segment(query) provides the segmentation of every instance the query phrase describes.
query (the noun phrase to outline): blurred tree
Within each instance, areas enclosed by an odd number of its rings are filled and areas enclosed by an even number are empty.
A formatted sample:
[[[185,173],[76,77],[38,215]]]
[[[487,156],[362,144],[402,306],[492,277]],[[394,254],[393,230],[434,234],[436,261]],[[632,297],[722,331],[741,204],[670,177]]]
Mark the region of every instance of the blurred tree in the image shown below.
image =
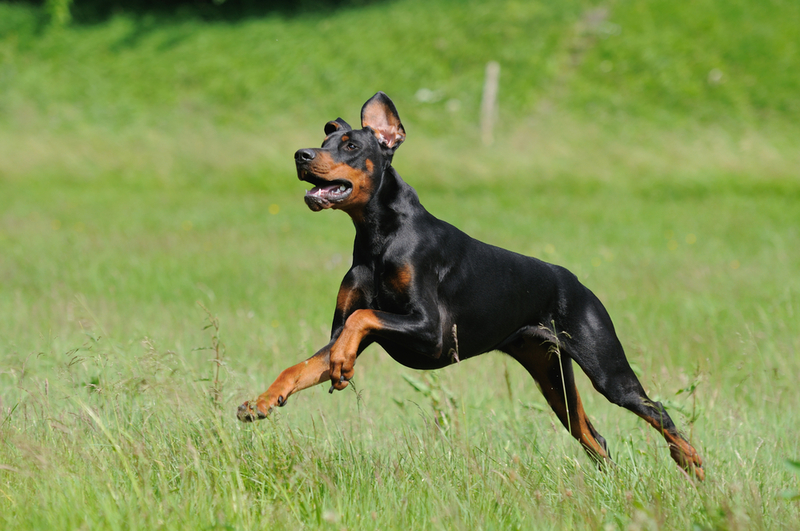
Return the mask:
[[[71,5],[74,0],[45,0],[45,8],[49,16],[51,25],[61,27],[67,25],[71,20]]]

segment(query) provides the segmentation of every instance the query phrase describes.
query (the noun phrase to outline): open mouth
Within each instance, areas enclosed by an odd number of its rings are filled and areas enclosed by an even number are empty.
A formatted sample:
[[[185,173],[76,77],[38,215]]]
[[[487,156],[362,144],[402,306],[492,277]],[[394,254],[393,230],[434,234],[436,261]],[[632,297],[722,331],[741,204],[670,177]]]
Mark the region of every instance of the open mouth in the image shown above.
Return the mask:
[[[311,210],[316,211],[331,207],[345,200],[352,192],[352,183],[344,179],[340,179],[329,181],[321,178],[305,170],[298,169],[300,179],[313,185],[314,187],[306,192],[304,200]]]

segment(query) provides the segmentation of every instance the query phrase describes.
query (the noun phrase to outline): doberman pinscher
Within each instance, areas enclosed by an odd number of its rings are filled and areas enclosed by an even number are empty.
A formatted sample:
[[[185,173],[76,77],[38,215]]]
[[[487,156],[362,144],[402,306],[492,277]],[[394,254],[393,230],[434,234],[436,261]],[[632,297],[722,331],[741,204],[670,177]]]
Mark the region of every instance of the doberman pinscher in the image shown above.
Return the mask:
[[[238,418],[246,422],[266,417],[275,406],[283,406],[292,394],[325,381],[332,382],[331,391],[344,389],[353,376],[357,357],[369,344],[378,343],[398,363],[416,369],[438,369],[489,351],[503,351],[518,361],[532,376],[563,425],[600,464],[610,460],[605,439],[595,429],[585,413],[573,378],[573,359],[608,400],[641,416],[665,437],[672,457],[681,467],[703,480],[702,458],[677,429],[662,405],[649,399],[628,362],[607,311],[595,295],[564,268],[477,241],[451,225],[434,217],[422,206],[414,189],[403,181],[391,164],[395,151],[405,139],[405,131],[392,101],[381,91],[366,102],[361,111],[362,129],[355,130],[340,118],[325,124],[326,137],[320,149],[300,149],[295,155],[298,178],[314,186],[304,197],[312,212],[330,208],[344,210],[352,219],[356,231],[352,265],[340,285],[329,343],[310,358],[283,371],[265,393],[239,407]]]

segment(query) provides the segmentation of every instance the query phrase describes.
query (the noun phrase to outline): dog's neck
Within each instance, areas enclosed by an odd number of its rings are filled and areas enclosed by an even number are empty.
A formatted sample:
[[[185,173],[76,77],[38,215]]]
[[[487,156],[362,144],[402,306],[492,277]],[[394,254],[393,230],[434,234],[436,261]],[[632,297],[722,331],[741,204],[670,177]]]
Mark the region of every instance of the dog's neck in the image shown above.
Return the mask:
[[[381,255],[388,245],[409,218],[425,211],[419,201],[416,191],[402,179],[392,166],[388,166],[384,171],[377,188],[358,216],[351,216],[356,230],[355,248],[353,252],[361,252],[371,256]]]

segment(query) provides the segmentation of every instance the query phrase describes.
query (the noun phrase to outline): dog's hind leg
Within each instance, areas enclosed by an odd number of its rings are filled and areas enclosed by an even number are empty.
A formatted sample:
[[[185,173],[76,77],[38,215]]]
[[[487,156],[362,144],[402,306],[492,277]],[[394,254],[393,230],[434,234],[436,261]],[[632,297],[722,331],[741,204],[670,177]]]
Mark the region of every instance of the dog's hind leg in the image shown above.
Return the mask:
[[[611,402],[627,409],[641,417],[662,434],[668,445],[671,457],[681,467],[701,480],[705,477],[701,458],[696,450],[680,433],[672,420],[661,403],[650,399],[646,394],[638,379],[628,365],[626,360],[627,369],[619,369],[615,371],[604,363],[595,365],[589,370],[584,369],[597,390]],[[603,357],[604,361],[608,359],[608,355]],[[597,372],[598,366],[602,370]]]
[[[535,380],[547,401],[561,422],[571,435],[580,442],[588,454],[600,464],[611,461],[605,440],[592,425],[585,412],[575,384],[572,364],[570,358],[550,348],[549,344],[537,337],[527,337],[523,336],[503,349],[521,364]]]
[[[698,453],[680,433],[661,403],[650,400],[629,364],[609,318],[599,301],[595,305],[589,307],[588,316],[584,321],[594,325],[584,327],[576,326],[572,335],[561,340],[565,349],[587,375],[596,389],[611,402],[627,409],[641,417],[662,434],[668,445],[671,456],[679,466],[700,479],[704,479],[702,460]]]

